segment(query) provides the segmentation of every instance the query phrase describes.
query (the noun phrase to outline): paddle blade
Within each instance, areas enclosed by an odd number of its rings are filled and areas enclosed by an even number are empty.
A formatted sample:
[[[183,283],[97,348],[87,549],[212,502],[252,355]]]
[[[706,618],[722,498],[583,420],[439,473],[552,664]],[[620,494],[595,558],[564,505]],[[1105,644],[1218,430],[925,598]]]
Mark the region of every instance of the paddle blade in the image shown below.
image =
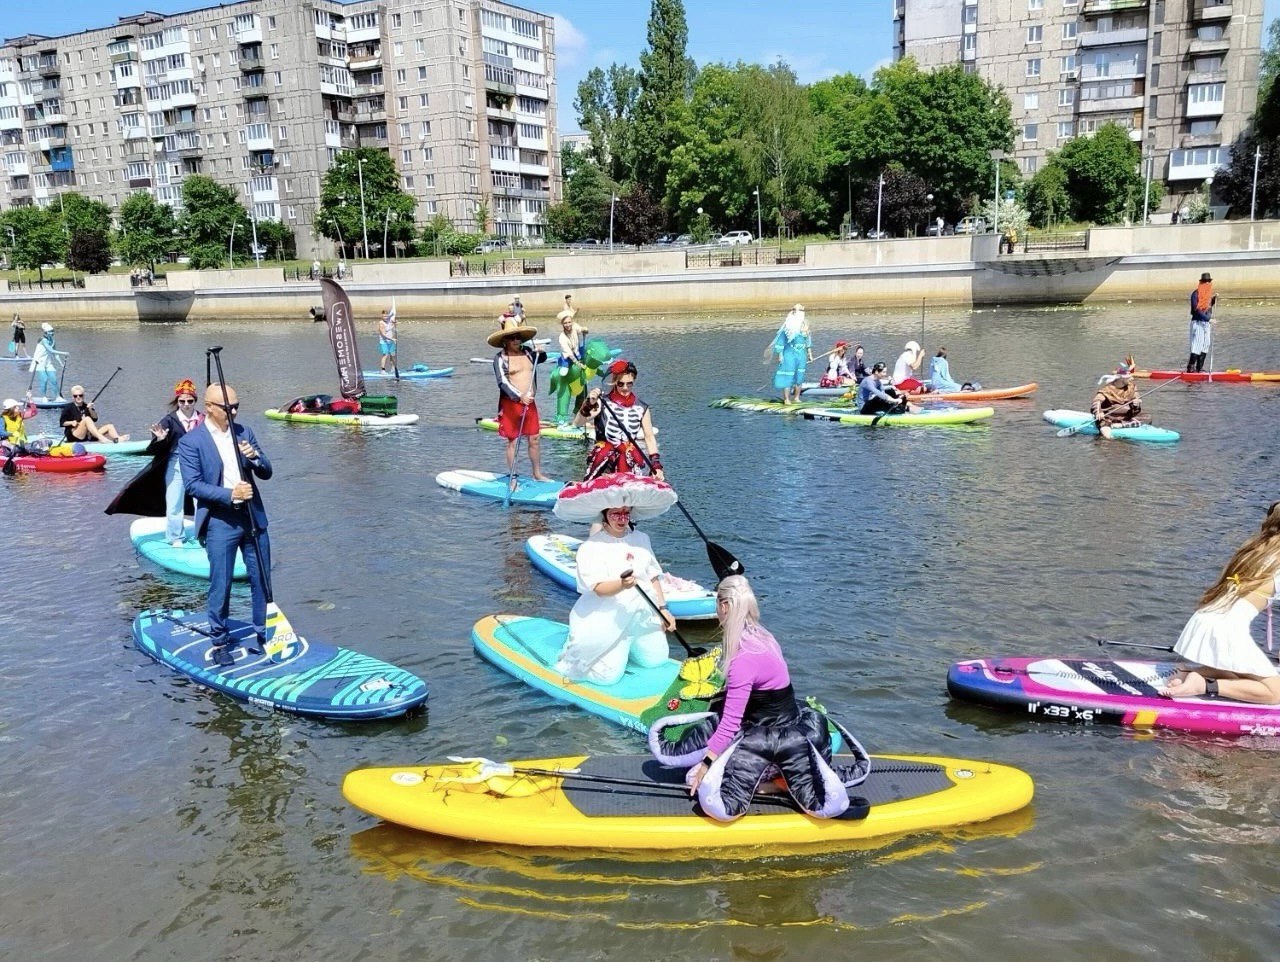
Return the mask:
[[[745,574],[745,568],[737,558],[717,543],[707,540],[706,547],[709,561],[719,581],[731,575],[740,575]]]
[[[265,651],[273,663],[280,663],[300,653],[300,640],[286,616],[274,602],[269,602],[267,608],[266,637]]]
[[[14,461],[14,453],[11,451],[9,455],[6,459],[3,466],[2,471],[4,475],[9,476],[15,475],[17,471],[16,465]]]

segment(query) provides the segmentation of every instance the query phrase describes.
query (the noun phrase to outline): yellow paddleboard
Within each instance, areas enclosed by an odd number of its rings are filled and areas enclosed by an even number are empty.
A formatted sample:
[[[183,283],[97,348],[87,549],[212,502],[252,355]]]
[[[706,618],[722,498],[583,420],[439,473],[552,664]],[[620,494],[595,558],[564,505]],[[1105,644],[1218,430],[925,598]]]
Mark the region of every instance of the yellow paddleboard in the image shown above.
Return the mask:
[[[870,802],[870,813],[863,819],[816,819],[800,813],[782,798],[758,798],[746,815],[732,823],[719,823],[699,813],[683,788],[683,770],[664,769],[649,756],[579,756],[511,762],[512,773],[486,777],[475,762],[357,769],[344,778],[343,794],[352,805],[386,821],[444,836],[509,845],[587,849],[665,850],[831,843],[931,830],[981,821],[1024,808],[1035,792],[1031,778],[1018,769],[989,762],[925,756],[873,756],[871,776],[850,792]]]

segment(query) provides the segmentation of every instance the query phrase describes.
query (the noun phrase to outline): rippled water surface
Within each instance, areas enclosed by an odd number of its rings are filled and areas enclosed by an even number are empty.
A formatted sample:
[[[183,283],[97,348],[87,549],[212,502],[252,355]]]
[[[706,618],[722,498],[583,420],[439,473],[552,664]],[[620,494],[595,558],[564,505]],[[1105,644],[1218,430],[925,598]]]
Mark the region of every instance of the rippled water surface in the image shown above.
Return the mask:
[[[592,329],[638,362],[640,395],[653,404],[669,476],[704,529],[745,561],[798,685],[844,715],[871,750],[988,758],[1025,767],[1038,784],[1032,808],[981,826],[839,851],[647,858],[494,848],[434,838],[379,824],[343,802],[339,782],[349,768],[473,754],[520,757],[641,750],[636,737],[511,682],[471,652],[470,625],[488,612],[509,611],[563,619],[573,599],[527,565],[523,539],[558,527],[550,514],[507,510],[437,488],[434,473],[460,467],[501,470],[500,441],[472,425],[497,402],[490,370],[465,360],[485,353],[482,324],[402,322],[403,361],[459,365],[453,380],[400,385],[401,409],[422,414],[419,427],[376,434],[267,422],[259,412],[295,394],[336,388],[323,328],[302,321],[171,327],[63,322],[58,345],[72,350],[70,375],[95,392],[118,365],[124,369],[99,401],[104,417],[137,434],[158,417],[176,378],[203,379],[204,347],[221,343],[227,372],[277,472],[263,488],[271,518],[276,595],[298,629],[397,663],[427,678],[432,696],[424,718],[349,726],[276,716],[194,687],[143,655],[130,642],[130,620],[143,606],[202,606],[203,588],[135,557],[126,519],[101,510],[140,462],[113,461],[104,475],[2,479],[6,603],[0,610],[0,957],[66,959],[460,959],[488,954],[513,959],[1217,959],[1274,959],[1280,901],[1277,745],[1051,726],[948,701],[944,675],[951,660],[985,654],[1098,654],[1095,637],[1168,644],[1230,553],[1274,499],[1279,386],[1163,385],[1145,403],[1159,424],[1184,432],[1181,444],[1165,447],[1058,438],[1039,416],[1046,407],[1086,407],[1095,378],[1132,350],[1144,368],[1185,362],[1186,308],[1177,306],[811,316],[819,351],[848,336],[890,363],[908,337],[949,348],[954,373],[995,386],[1038,380],[1034,399],[1002,403],[989,425],[960,430],[865,430],[708,408],[717,395],[766,393],[771,369],[760,361],[777,318],[626,318],[583,312]],[[1224,311],[1214,355],[1219,367],[1280,370],[1274,312],[1261,306]],[[704,549],[676,512],[645,526],[675,573],[709,582]],[[544,440],[546,468],[561,478],[581,471],[578,446]],[[20,396],[28,375],[2,364],[0,393]],[[362,346],[367,367],[376,356],[371,319]]]

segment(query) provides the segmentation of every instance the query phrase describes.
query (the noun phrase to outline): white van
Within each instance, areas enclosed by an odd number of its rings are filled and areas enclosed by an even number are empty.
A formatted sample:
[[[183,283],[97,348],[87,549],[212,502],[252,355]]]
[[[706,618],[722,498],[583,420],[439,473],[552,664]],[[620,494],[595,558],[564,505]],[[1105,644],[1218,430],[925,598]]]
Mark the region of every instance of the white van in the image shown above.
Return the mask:
[[[989,230],[985,218],[977,216],[969,216],[961,219],[955,229],[955,234],[976,234],[985,233]]]

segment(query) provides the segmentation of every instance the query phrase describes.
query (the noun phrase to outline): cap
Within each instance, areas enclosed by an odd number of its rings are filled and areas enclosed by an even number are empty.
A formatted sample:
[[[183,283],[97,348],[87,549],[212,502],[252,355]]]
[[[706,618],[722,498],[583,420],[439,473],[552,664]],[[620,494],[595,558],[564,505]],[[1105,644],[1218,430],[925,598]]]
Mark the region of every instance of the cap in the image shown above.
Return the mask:
[[[8,410],[12,408],[16,408],[20,406],[20,402],[18,400],[11,398],[6,398],[3,402],[2,410]]]
[[[840,340],[835,343],[835,348],[837,349],[848,346],[848,341]]]
[[[905,349],[913,352],[917,352],[921,350],[920,345],[913,340],[909,340],[905,345]]]
[[[52,325],[46,322],[41,324],[42,331],[46,333],[50,333],[54,331],[54,329]]]

